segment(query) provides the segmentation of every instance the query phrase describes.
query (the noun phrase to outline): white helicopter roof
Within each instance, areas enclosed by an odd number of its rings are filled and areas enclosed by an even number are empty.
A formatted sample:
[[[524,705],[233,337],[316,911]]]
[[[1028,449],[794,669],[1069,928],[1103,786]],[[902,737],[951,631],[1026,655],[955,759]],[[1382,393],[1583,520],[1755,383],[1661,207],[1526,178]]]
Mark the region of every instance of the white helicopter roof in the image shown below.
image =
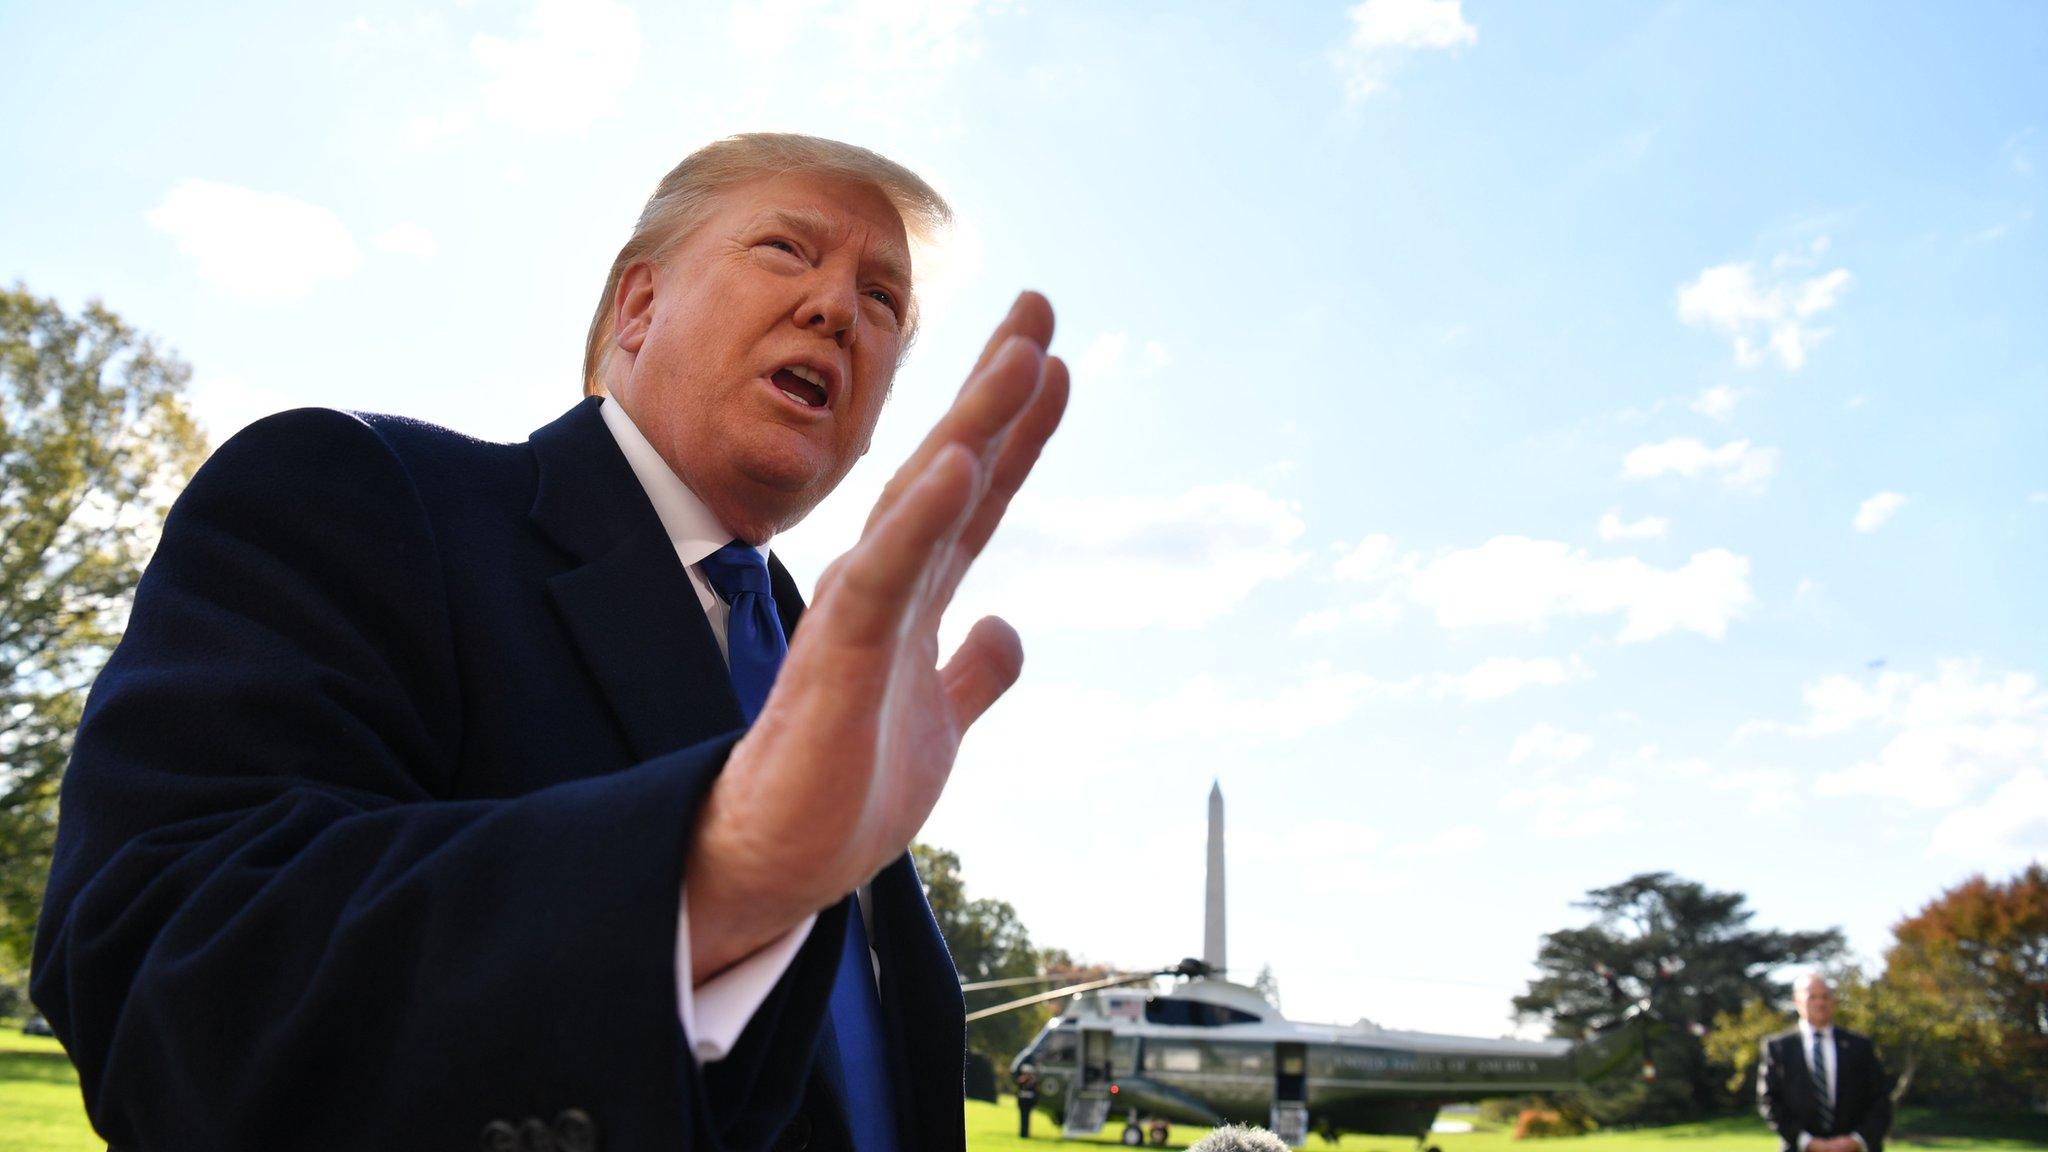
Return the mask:
[[[1569,1041],[1471,1037],[1382,1028],[1364,1021],[1354,1025],[1321,1024],[1289,1020],[1254,988],[1219,979],[1198,977],[1161,996],[1140,990],[1113,990],[1077,995],[1051,1027],[1064,1022],[1082,1023],[1094,1018],[1115,1021],[1118,1034],[1201,1036],[1261,1041],[1285,1040],[1394,1046],[1414,1051],[1527,1057],[1563,1055],[1571,1049]],[[1214,1004],[1252,1016],[1252,1020],[1216,1027],[1147,1023],[1143,1004],[1154,998]]]

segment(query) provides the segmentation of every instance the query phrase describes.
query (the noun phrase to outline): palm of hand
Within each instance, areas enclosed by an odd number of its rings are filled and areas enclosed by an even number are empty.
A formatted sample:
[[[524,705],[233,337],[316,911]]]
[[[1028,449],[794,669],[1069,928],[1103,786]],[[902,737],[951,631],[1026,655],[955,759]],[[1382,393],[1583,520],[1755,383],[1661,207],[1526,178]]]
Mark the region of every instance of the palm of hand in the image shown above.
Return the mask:
[[[885,488],[858,543],[827,570],[755,726],[736,747],[702,808],[688,866],[693,960],[700,976],[717,970],[864,882],[903,851],[943,791],[966,729],[1017,680],[1023,653],[1015,631],[995,617],[981,620],[943,668],[937,665],[939,619],[1062,415],[1068,390],[1065,366],[1043,352],[1053,329],[1050,309],[1041,297],[1026,293],[1000,327],[952,408]]]

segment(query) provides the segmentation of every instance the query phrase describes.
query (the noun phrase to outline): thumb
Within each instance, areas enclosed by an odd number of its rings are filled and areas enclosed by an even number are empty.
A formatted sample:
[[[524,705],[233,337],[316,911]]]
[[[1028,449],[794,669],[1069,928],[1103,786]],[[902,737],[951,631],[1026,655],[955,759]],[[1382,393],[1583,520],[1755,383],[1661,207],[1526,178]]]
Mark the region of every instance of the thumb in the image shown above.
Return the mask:
[[[940,673],[940,682],[954,716],[963,731],[972,724],[1017,681],[1022,671],[1023,653],[1021,641],[1015,629],[998,617],[985,617],[977,622]]]

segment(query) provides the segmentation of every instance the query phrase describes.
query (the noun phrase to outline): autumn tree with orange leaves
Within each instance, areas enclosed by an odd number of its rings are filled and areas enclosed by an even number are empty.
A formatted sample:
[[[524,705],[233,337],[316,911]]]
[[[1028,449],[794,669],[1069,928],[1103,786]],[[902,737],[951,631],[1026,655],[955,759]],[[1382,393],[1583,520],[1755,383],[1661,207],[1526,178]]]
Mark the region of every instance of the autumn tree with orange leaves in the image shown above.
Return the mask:
[[[1968,1015],[1988,1042],[1972,1046],[1974,1093],[1985,1104],[2016,1106],[2038,1105],[2048,1098],[2048,868],[2036,862],[2002,884],[1978,875],[1948,890],[1894,927],[1895,942],[1886,955],[1886,971],[1876,991],[1882,996],[1888,986],[1902,996],[1947,1006],[1951,1014]]]

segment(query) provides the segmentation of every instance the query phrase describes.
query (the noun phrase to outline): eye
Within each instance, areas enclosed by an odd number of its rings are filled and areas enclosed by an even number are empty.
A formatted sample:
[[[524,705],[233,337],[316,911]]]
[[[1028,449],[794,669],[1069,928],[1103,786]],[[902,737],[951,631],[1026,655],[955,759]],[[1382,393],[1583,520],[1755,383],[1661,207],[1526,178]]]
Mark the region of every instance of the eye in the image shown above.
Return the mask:
[[[772,249],[802,258],[802,253],[796,244],[792,241],[779,237],[764,240],[760,242],[760,246]]]
[[[895,297],[892,293],[884,289],[877,289],[868,290],[868,296],[877,300],[893,312],[897,311],[897,305]]]

